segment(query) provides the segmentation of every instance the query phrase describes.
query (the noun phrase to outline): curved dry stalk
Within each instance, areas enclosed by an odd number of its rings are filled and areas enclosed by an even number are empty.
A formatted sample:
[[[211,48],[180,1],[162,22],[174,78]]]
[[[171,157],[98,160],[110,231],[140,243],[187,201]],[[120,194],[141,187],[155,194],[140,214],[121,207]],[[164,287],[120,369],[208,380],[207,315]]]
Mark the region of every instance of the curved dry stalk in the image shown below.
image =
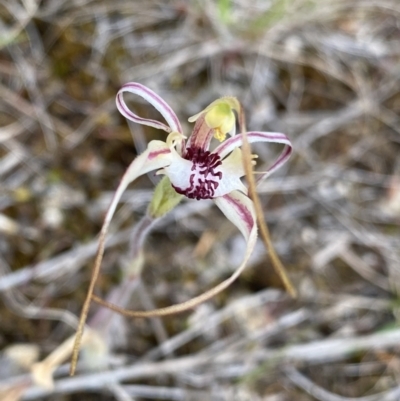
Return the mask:
[[[243,262],[230,277],[216,286],[200,295],[182,303],[169,306],[170,307],[161,308],[149,311],[133,311],[121,308],[100,298],[93,294],[91,299],[95,302],[127,317],[143,317],[166,316],[181,313],[193,308],[206,301],[212,298],[222,291],[229,287],[241,274],[246,266],[246,264],[252,250],[252,246],[246,254]],[[256,235],[253,240],[248,246],[253,245],[256,239]]]
[[[105,246],[105,238],[108,226],[104,225],[100,235],[97,257],[96,258],[87,295],[82,309],[74,342],[73,349],[70,371],[70,374],[72,377],[75,373],[78,357],[80,347],[84,330],[85,323],[88,315],[91,299],[92,294],[94,290],[95,285],[100,272],[100,267]]]
[[[189,299],[188,301],[158,309],[156,309],[149,311],[133,311],[121,308],[94,295],[90,298],[95,302],[123,315],[129,317],[142,317],[165,316],[181,313],[193,308],[202,303],[212,298],[227,288],[238,278],[245,268],[252,252],[257,238],[257,226],[254,221],[252,229],[247,240],[247,247],[245,255],[241,264],[230,277],[211,289],[196,297]],[[250,213],[255,216],[250,199],[245,205]],[[245,197],[241,197],[241,200],[244,201]],[[222,202],[219,201],[221,207]]]
[[[243,136],[242,148],[243,152],[243,163],[248,183],[249,195],[253,202],[261,237],[268,251],[272,261],[272,263],[276,272],[281,279],[286,289],[293,298],[297,297],[297,292],[290,280],[283,265],[276,252],[271,239],[268,227],[265,221],[260,200],[257,193],[256,186],[256,182],[254,178],[252,158],[250,145],[247,139],[247,133],[243,109],[241,106],[239,116],[239,123],[241,132]]]

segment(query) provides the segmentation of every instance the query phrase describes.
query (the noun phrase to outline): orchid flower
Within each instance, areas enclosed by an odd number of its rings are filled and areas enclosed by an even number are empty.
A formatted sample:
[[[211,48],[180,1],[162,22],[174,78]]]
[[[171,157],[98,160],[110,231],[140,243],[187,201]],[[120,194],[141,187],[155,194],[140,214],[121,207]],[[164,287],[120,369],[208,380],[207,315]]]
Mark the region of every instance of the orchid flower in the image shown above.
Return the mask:
[[[129,184],[138,177],[151,171],[155,171],[168,177],[170,184],[176,193],[195,200],[212,199],[223,213],[241,232],[247,243],[244,259],[232,276],[212,289],[187,302],[154,311],[130,312],[129,316],[150,316],[154,313],[158,316],[181,312],[190,308],[210,298],[230,285],[241,274],[254,247],[257,235],[256,216],[252,200],[247,196],[247,189],[240,179],[245,175],[243,164],[241,146],[245,134],[249,143],[260,142],[279,143],[285,145],[280,155],[261,176],[258,181],[266,177],[283,165],[290,157],[292,150],[291,142],[285,134],[254,131],[236,135],[236,121],[234,110],[240,118],[242,112],[240,104],[236,98],[226,97],[216,100],[201,112],[190,118],[189,122],[195,122],[193,131],[187,142],[178,118],[170,106],[152,90],[138,83],[131,82],[124,85],[119,91],[116,98],[116,105],[121,114],[133,122],[163,130],[168,133],[166,141],[154,140],[149,143],[147,149],[130,164],[119,185],[106,215],[101,236],[105,234],[121,196]],[[131,111],[126,104],[123,96],[125,92],[130,92],[143,98],[156,108],[164,118],[167,124],[154,120],[142,118]],[[210,144],[213,136],[222,143],[210,152]],[[92,299],[105,305],[99,298],[93,295]],[[98,254],[100,261],[103,250],[101,245]]]
[[[216,100],[202,111],[188,120],[195,123],[192,133],[187,141],[178,118],[172,109],[163,99],[150,89],[138,83],[131,82],[124,85],[119,91],[116,98],[116,105],[121,114],[133,122],[163,130],[169,134],[165,141],[154,140],[149,143],[147,149],[132,162],[126,171],[115,193],[106,215],[100,235],[99,245],[91,282],[82,312],[74,350],[72,373],[75,365],[84,323],[92,300],[127,316],[139,317],[162,316],[181,312],[209,299],[229,286],[243,271],[255,245],[257,234],[256,215],[253,202],[247,195],[247,189],[241,180],[245,173],[241,147],[246,137],[248,143],[263,142],[279,143],[284,145],[282,152],[266,171],[261,174],[257,181],[262,180],[283,165],[290,157],[292,150],[291,142],[284,134],[254,131],[236,134],[236,113],[242,126],[243,114],[240,104],[235,97],[226,97]],[[94,286],[98,276],[103,255],[106,233],[122,194],[131,182],[150,171],[165,175],[168,179],[168,189],[164,189],[164,198],[173,198],[169,210],[177,204],[176,197],[180,196],[198,200],[211,199],[228,219],[239,229],[246,241],[247,245],[244,257],[240,265],[229,278],[202,294],[183,303],[151,311],[126,311],[93,295]],[[126,104],[123,97],[125,92],[130,92],[143,98],[156,108],[164,118],[167,124],[155,120],[142,118],[131,111]],[[210,151],[210,146],[213,136],[221,142],[215,149]],[[166,188],[164,179],[160,184],[157,188]],[[159,196],[156,189],[154,197]],[[161,217],[164,212],[154,217]]]

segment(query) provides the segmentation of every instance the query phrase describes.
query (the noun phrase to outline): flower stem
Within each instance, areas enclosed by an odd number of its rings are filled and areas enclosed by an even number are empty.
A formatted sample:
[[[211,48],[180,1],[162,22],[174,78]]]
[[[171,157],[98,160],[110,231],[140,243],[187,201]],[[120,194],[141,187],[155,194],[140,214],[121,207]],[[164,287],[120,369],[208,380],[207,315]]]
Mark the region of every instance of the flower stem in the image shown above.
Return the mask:
[[[294,299],[297,297],[297,292],[290,280],[283,265],[276,252],[271,239],[269,230],[265,220],[260,200],[257,193],[256,184],[253,173],[251,153],[251,148],[247,138],[247,133],[243,108],[241,107],[239,115],[239,124],[243,139],[242,147],[243,153],[243,162],[249,189],[249,196],[253,201],[254,205],[261,237],[269,253],[273,265],[276,272],[281,279],[286,289]]]

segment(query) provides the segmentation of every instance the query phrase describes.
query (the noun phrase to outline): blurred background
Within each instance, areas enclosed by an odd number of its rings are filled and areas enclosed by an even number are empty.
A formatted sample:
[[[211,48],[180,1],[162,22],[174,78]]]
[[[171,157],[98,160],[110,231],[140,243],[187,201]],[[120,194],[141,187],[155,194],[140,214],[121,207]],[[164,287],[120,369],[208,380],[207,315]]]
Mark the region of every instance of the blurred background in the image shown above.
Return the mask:
[[[173,0],[167,1],[145,0],[2,0],[0,4],[0,343],[0,392],[2,400],[152,400],[379,401],[400,399],[399,317],[400,205],[400,4],[399,0]],[[54,386],[42,386],[31,374],[35,362],[42,361],[72,334],[86,293],[103,216],[125,169],[152,139],[166,139],[163,132],[129,123],[116,110],[115,96],[122,83],[138,81],[161,95],[175,111],[189,135],[192,126],[186,120],[221,95],[237,96],[246,110],[248,130],[283,132],[291,138],[295,153],[286,165],[258,187],[259,193],[275,247],[299,294],[296,300],[287,295],[260,240],[245,273],[230,289],[193,311],[161,319],[124,319],[92,305],[90,317],[99,342],[87,348],[75,378],[69,378],[66,357],[58,362]],[[129,309],[150,309],[185,301],[227,278],[242,259],[245,245],[238,231],[211,202],[184,201],[154,228],[145,245],[142,281],[132,288]],[[144,214],[158,178],[150,174],[130,185],[114,218],[96,293],[104,297],[121,287],[121,271],[128,262],[130,233]],[[259,154],[257,169],[262,171],[280,147],[257,144],[252,150]],[[161,118],[153,108],[137,97],[127,96],[131,108],[145,118]]]

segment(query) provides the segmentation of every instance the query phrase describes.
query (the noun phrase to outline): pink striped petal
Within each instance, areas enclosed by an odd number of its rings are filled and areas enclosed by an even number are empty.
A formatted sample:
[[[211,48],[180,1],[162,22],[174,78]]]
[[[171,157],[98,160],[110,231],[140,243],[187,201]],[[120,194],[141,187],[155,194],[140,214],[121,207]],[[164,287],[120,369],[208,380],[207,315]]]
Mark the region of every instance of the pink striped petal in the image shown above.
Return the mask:
[[[150,142],[146,151],[134,159],[126,171],[114,195],[106,214],[100,234],[98,251],[96,257],[96,264],[100,264],[103,256],[105,239],[111,221],[121,197],[130,183],[139,177],[153,170],[157,170],[165,167],[171,163],[171,151],[165,142],[155,140]]]
[[[230,277],[204,293],[183,303],[160,309],[158,309],[158,316],[165,316],[171,314],[179,313],[194,307],[210,299],[230,286],[240,275],[244,270],[256,244],[257,234],[257,229],[256,216],[253,203],[248,197],[239,191],[232,191],[231,193],[214,199],[215,203],[229,220],[236,225],[246,239],[246,250],[243,259],[241,263]]]
[[[122,86],[122,87],[117,94],[116,101],[117,108],[123,116],[136,123],[149,126],[169,132],[176,131],[183,134],[181,125],[176,115],[172,109],[163,99],[150,89],[143,85],[134,82],[130,82]],[[147,119],[140,117],[131,111],[126,104],[123,98],[123,92],[129,92],[138,95],[146,100],[157,109],[167,122],[168,126],[158,121],[150,119]]]
[[[188,149],[190,147],[199,148],[204,150],[208,150],[212,138],[215,131],[207,126],[204,115],[198,117],[191,135],[188,141],[187,145]]]
[[[291,142],[287,136],[281,133],[259,132],[247,132],[247,138],[249,143],[259,142],[280,143],[286,145],[279,156],[269,168],[265,172],[265,173],[258,177],[257,182],[265,178],[281,167],[290,157],[292,153],[292,146]],[[243,134],[239,134],[226,140],[215,149],[212,153],[218,153],[221,158],[223,158],[228,154],[243,144]]]
[[[214,199],[214,201],[224,214],[241,232],[247,241],[250,241],[251,237],[257,234],[256,216],[253,203],[251,199],[240,191],[232,191],[231,193]]]
[[[210,295],[214,296],[228,287],[237,279],[244,270],[256,244],[257,234],[257,229],[256,216],[253,203],[246,195],[239,191],[232,191],[231,193],[214,199],[215,204],[218,206],[223,213],[242,233],[246,240],[246,249],[245,254],[241,263],[230,277],[222,282],[217,286],[207,292]],[[205,297],[205,293],[201,296]]]

